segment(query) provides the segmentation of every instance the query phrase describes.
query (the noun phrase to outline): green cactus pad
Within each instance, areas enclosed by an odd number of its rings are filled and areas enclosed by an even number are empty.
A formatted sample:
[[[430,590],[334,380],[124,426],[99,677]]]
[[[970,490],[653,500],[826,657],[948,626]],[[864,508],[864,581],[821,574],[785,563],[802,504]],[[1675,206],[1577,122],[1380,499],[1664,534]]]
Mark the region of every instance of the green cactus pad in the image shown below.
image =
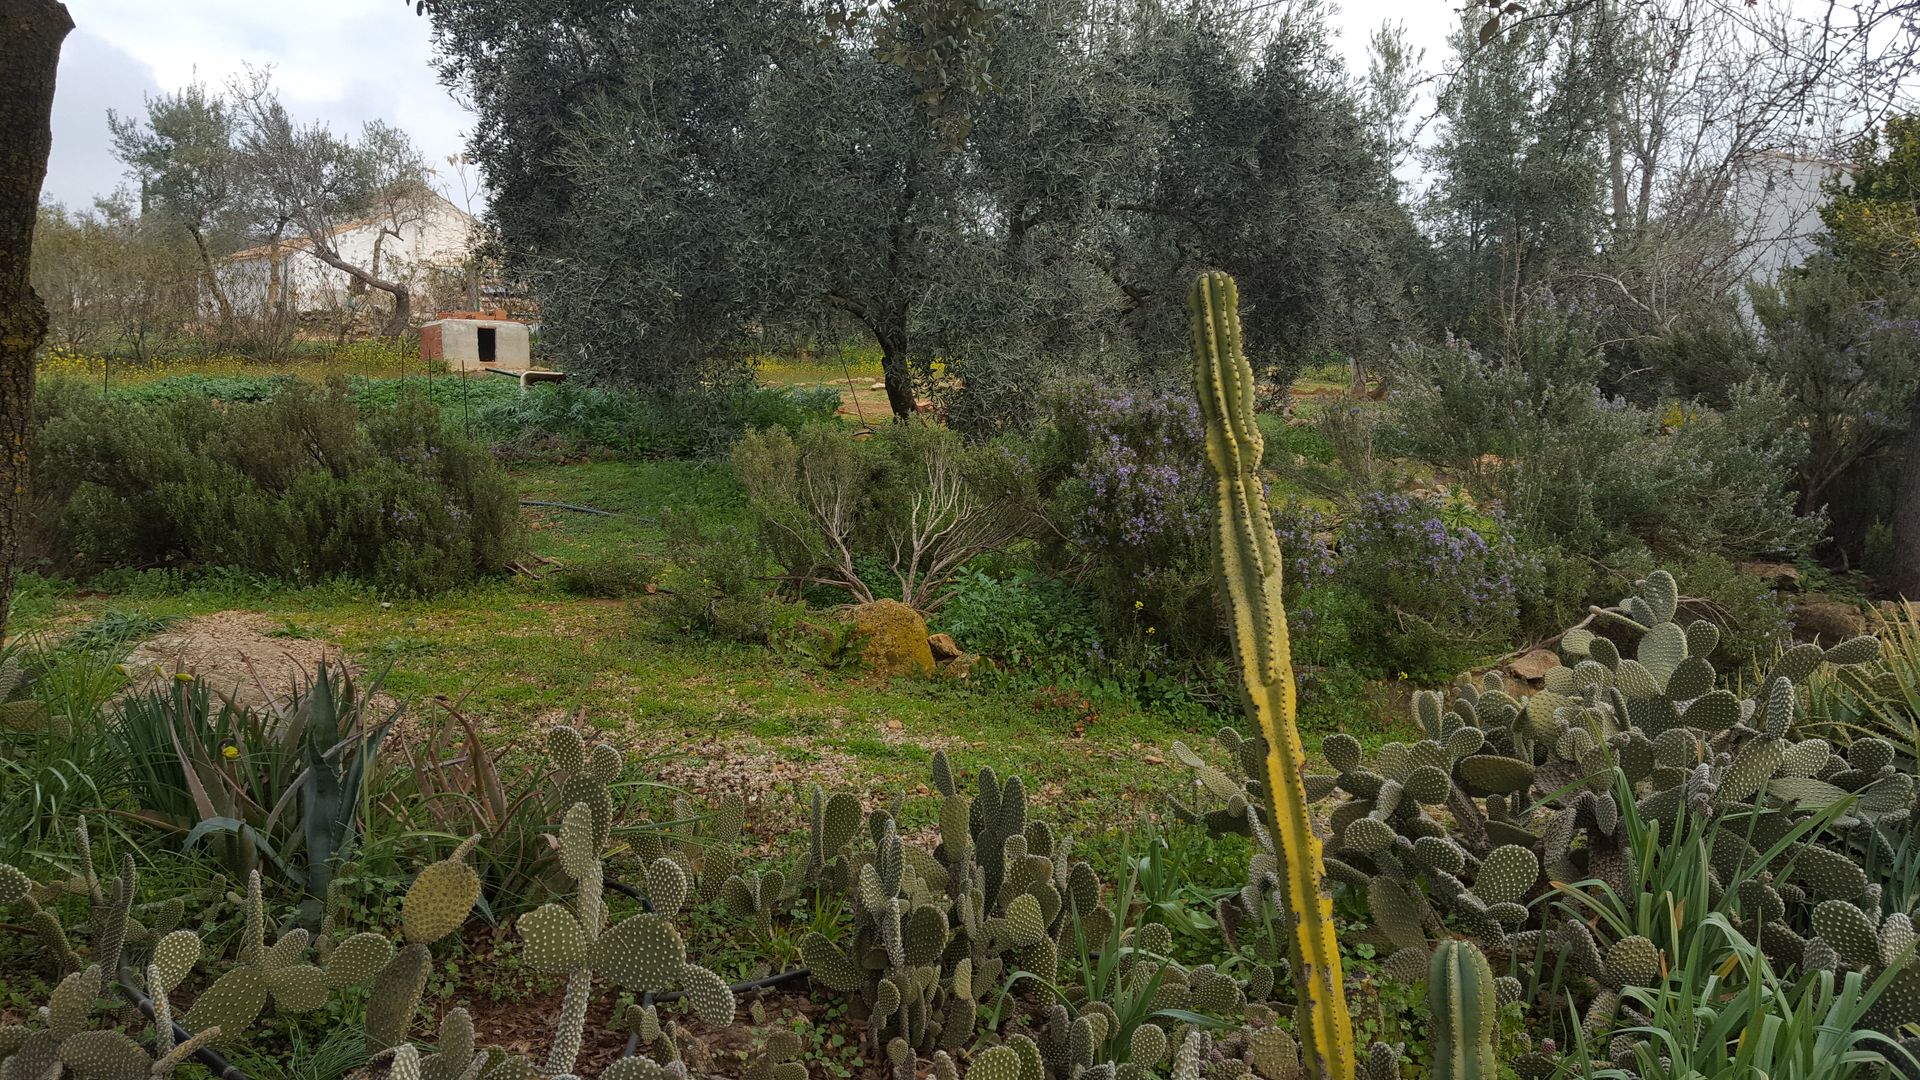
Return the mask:
[[[1844,853],[1816,845],[1800,844],[1793,847],[1793,876],[1804,885],[1813,896],[1825,899],[1854,900],[1866,894],[1868,882],[1864,871]]]
[[[730,1025],[734,1020],[736,1005],[733,993],[722,977],[699,965],[685,964],[681,972],[680,979],[689,1005],[703,1022],[718,1027]]]
[[[1039,901],[1031,894],[1021,894],[1009,904],[1003,925],[1005,939],[1017,948],[1026,948],[1038,943],[1045,935],[1046,927]]]
[[[1869,663],[1879,658],[1881,653],[1881,642],[1872,635],[1862,635],[1844,641],[1825,650],[1822,657],[1825,662],[1842,666],[1850,666]]]
[[[666,1074],[659,1064],[645,1057],[635,1056],[617,1059],[600,1072],[597,1080],[664,1080]]]
[[[10,906],[21,903],[31,895],[33,883],[23,872],[8,864],[0,863],[0,906]]]
[[[597,885],[601,870],[600,857],[601,850],[595,840],[593,810],[585,802],[576,802],[565,812],[560,829],[560,846],[562,866],[568,876],[583,884],[592,881]]]
[[[1421,836],[1414,841],[1415,858],[1422,865],[1431,869],[1455,875],[1463,873],[1466,863],[1466,852],[1453,840],[1441,837]]]
[[[323,968],[327,975],[330,988],[336,989],[363,983],[376,977],[394,959],[395,947],[389,939],[377,933],[361,932],[347,938],[336,945],[326,957]]]
[[[1019,1054],[1009,1046],[990,1046],[975,1057],[967,1073],[968,1080],[1021,1080],[1021,1059]]]
[[[1434,805],[1445,801],[1452,787],[1448,774],[1440,765],[1428,764],[1414,769],[1403,784],[1404,794],[1415,802],[1424,805]]]
[[[1865,912],[1853,904],[1839,900],[1827,900],[1817,905],[1812,912],[1812,926],[1817,937],[1832,946],[1839,960],[1851,967],[1864,969],[1879,962],[1879,944],[1875,927]]]
[[[309,1012],[323,1007],[327,1002],[331,988],[326,973],[319,967],[307,963],[268,969],[267,980],[272,1000],[277,1008],[292,1013]]]
[[[1490,851],[1483,861],[1475,880],[1473,892],[1489,904],[1513,903],[1519,900],[1531,890],[1540,875],[1540,861],[1531,849],[1514,845],[1505,845]]]
[[[549,730],[547,741],[547,752],[550,759],[558,769],[570,773],[582,771],[586,766],[585,745],[579,733],[571,728],[557,726]]]
[[[1343,732],[1336,732],[1325,737],[1322,743],[1321,750],[1322,755],[1336,772],[1344,773],[1353,771],[1359,768],[1362,762],[1362,749],[1358,740],[1351,735]]]
[[[1478,796],[1504,795],[1525,790],[1531,786],[1535,776],[1533,764],[1514,758],[1496,755],[1472,755],[1460,759],[1455,766],[1455,773],[1470,794]]]
[[[519,934],[525,946],[524,960],[533,970],[548,974],[566,974],[587,966],[588,941],[574,915],[558,904],[549,903],[519,917],[517,924]]]
[[[1129,1061],[1152,1068],[1165,1058],[1170,1048],[1170,1041],[1164,1028],[1152,1023],[1145,1023],[1135,1028],[1129,1039]]]
[[[1374,922],[1397,948],[1412,948],[1422,946],[1426,938],[1420,906],[1404,886],[1383,875],[1371,879],[1368,890],[1368,899]]]
[[[801,941],[802,956],[812,973],[812,978],[835,990],[849,992],[860,990],[867,984],[867,977],[840,947],[816,932],[809,932]]]
[[[180,1022],[189,1032],[198,1033],[216,1026],[223,1032],[216,1043],[226,1043],[244,1036],[255,1019],[267,1003],[270,989],[266,977],[254,967],[240,967],[227,972],[202,993]]]
[[[1669,622],[1653,626],[1641,640],[1636,650],[1635,658],[1657,680],[1664,682],[1687,657],[1687,641],[1685,631],[1677,625]]]
[[[183,982],[201,958],[203,945],[200,937],[192,931],[180,930],[166,934],[155,943],[151,960],[152,966],[157,967],[163,983],[157,988],[160,993],[169,993]]]
[[[1664,689],[1667,696],[1675,701],[1700,697],[1713,689],[1717,678],[1716,673],[1709,662],[1698,656],[1689,656],[1678,665],[1668,679]]]
[[[409,943],[431,943],[457,930],[464,924],[480,894],[481,883],[477,873],[463,859],[438,861],[423,869],[405,895],[402,907],[402,934]]]
[[[397,1045],[405,1040],[412,1026],[429,973],[431,956],[426,944],[415,942],[399,950],[392,961],[376,977],[367,1006],[366,1035],[369,1048],[376,1051]]]
[[[1613,685],[1629,698],[1641,699],[1656,697],[1664,691],[1659,679],[1636,659],[1619,660],[1613,670]]]
[[[59,1044],[59,1061],[67,1066],[75,1080],[145,1080],[153,1063],[141,1046],[122,1032],[110,1030],[79,1031]]]
[[[1894,762],[1895,747],[1885,739],[1869,737],[1857,740],[1848,747],[1846,756],[1848,764],[1855,770],[1872,775]]]
[[[1741,721],[1741,711],[1738,700],[1728,691],[1721,689],[1708,692],[1692,702],[1682,715],[1682,720],[1686,725],[1708,732],[1717,732],[1729,729]]]
[[[1391,827],[1384,822],[1372,817],[1361,817],[1348,824],[1342,835],[1342,842],[1346,847],[1364,854],[1377,854],[1393,846],[1394,833]]]
[[[646,868],[646,893],[654,912],[668,917],[678,913],[686,901],[690,888],[690,883],[685,871],[671,859],[661,857],[653,860]]]
[[[1636,935],[1617,940],[1607,951],[1602,969],[1602,976],[1616,986],[1653,986],[1659,978],[1662,970],[1661,953],[1649,938]]]
[[[1717,806],[1725,806],[1746,800],[1759,791],[1777,771],[1787,755],[1787,744],[1780,738],[1762,737],[1749,742],[1736,753],[1732,762],[1722,774],[1712,802]]]
[[[633,916],[609,929],[590,949],[596,972],[627,989],[639,992],[663,992],[671,989],[687,966],[685,943],[671,921],[661,915],[642,914]]]

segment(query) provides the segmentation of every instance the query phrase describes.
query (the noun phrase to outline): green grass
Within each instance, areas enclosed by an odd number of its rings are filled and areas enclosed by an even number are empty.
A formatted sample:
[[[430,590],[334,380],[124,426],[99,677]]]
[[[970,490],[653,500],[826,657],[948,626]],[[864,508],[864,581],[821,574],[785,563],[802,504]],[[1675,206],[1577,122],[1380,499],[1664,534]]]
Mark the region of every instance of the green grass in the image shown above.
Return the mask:
[[[499,738],[530,743],[545,726],[578,713],[622,745],[681,760],[716,745],[750,758],[797,759],[826,781],[895,792],[925,783],[931,750],[944,746],[968,770],[985,765],[1024,776],[1039,801],[1056,806],[1070,822],[1107,825],[1130,816],[1116,804],[1147,807],[1180,782],[1172,766],[1146,763],[1148,754],[1164,756],[1172,739],[1205,740],[1228,716],[1169,715],[1136,706],[1106,706],[1083,737],[1074,737],[1071,718],[1039,706],[1033,691],[1012,686],[967,686],[934,679],[873,680],[856,671],[823,672],[795,667],[766,647],[663,636],[651,614],[661,596],[607,602],[569,598],[547,581],[504,577],[428,599],[385,598],[349,582],[296,588],[244,575],[181,576],[122,573],[81,589],[28,577],[14,628],[24,634],[72,631],[104,617],[177,621],[234,608],[259,613],[278,627],[272,634],[333,642],[370,668],[392,663],[386,690],[415,713],[429,710],[436,696],[459,700]],[[519,464],[511,469],[525,499],[579,504],[615,512],[610,516],[528,507],[533,551],[564,562],[628,552],[661,555],[657,515],[664,508],[690,508],[715,525],[742,518],[741,495],[722,463],[665,461]]]

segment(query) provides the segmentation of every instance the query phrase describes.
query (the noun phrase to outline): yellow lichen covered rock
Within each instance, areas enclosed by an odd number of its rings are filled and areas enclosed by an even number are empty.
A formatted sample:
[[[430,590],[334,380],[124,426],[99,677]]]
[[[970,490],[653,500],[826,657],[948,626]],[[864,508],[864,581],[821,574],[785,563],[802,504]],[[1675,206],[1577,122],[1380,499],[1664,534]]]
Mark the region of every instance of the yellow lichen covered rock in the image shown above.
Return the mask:
[[[932,675],[935,666],[924,621],[915,610],[897,600],[885,599],[851,607],[847,616],[856,629],[865,666],[873,673],[882,676],[913,675]]]

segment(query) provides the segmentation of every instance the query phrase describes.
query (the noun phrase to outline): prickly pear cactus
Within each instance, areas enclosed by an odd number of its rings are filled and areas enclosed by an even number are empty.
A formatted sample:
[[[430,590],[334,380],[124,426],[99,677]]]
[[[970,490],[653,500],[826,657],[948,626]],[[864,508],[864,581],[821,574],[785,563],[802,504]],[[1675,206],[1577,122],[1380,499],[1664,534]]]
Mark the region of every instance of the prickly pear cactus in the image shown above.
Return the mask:
[[[656,908],[607,926],[603,858],[611,833],[611,797],[606,788],[619,775],[619,756],[604,745],[588,750],[575,730],[562,727],[551,731],[547,750],[555,769],[568,776],[566,792],[579,797],[564,814],[559,833],[561,867],[575,885],[573,908],[552,902],[521,916],[517,924],[528,966],[537,971],[568,977],[545,1071],[548,1075],[572,1074],[581,1049],[594,978],[600,976],[636,994],[681,991],[699,1017],[718,1026],[733,1022],[735,999],[724,978],[687,960],[685,943],[672,921],[691,890],[685,870],[674,860],[661,855],[647,870],[648,891]]]
[[[1437,940],[1462,932],[1503,964],[1526,968],[1540,955],[1563,955],[1595,1032],[1620,1015],[1622,990],[1663,980],[1670,961],[1646,938],[1609,938],[1605,928],[1566,919],[1543,897],[1555,887],[1597,883],[1627,895],[1634,880],[1633,854],[1623,822],[1632,814],[1670,834],[1683,822],[1740,821],[1739,836],[1718,832],[1707,869],[1713,891],[1737,890],[1738,920],[1780,968],[1824,967],[1877,973],[1901,963],[1874,1021],[1886,1025],[1920,1020],[1920,974],[1892,955],[1915,913],[1893,910],[1862,867],[1890,861],[1905,841],[1915,803],[1912,763],[1897,763],[1894,747],[1876,739],[1856,739],[1845,750],[1806,730],[1805,682],[1824,667],[1852,668],[1875,661],[1880,651],[1872,638],[1785,649],[1757,679],[1729,681],[1709,663],[1721,633],[1708,621],[1682,619],[1681,592],[1671,575],[1655,571],[1627,597],[1560,638],[1562,660],[1536,687],[1492,673],[1460,679],[1448,692],[1418,691],[1411,701],[1416,740],[1386,744],[1368,756],[1350,735],[1330,734],[1320,748],[1329,770],[1303,778],[1307,798],[1327,801],[1329,878],[1367,897],[1376,932],[1390,948],[1387,974],[1412,983],[1426,971]],[[1264,740],[1226,731],[1219,738],[1225,761],[1176,744],[1173,755],[1191,771],[1202,799],[1176,813],[1213,831],[1247,833],[1258,841],[1248,885],[1220,914],[1229,935],[1285,900],[1275,888],[1285,856],[1261,829],[1267,796]],[[1892,919],[1886,948],[1867,949],[1852,919],[1831,906],[1817,923],[1814,912],[1831,900],[1857,908],[1875,930]],[[1789,843],[1794,829],[1817,829]]]

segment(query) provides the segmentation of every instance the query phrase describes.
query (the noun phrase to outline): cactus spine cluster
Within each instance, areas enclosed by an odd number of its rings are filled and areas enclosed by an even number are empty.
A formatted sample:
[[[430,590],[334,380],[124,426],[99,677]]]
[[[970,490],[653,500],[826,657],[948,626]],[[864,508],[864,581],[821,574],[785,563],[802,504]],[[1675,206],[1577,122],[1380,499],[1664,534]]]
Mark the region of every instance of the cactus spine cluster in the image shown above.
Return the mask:
[[[1356,1074],[1353,1039],[1320,844],[1309,819],[1304,750],[1295,725],[1295,689],[1283,603],[1281,556],[1257,471],[1263,448],[1252,410],[1253,375],[1242,350],[1236,286],[1226,273],[1210,272],[1199,277],[1190,295],[1196,388],[1205,424],[1207,456],[1218,482],[1216,547],[1229,603],[1231,627],[1249,714],[1266,740],[1267,794],[1271,804],[1270,828],[1278,835],[1292,932],[1290,961],[1300,1004],[1298,1028],[1308,1075],[1329,1080],[1348,1080]]]

